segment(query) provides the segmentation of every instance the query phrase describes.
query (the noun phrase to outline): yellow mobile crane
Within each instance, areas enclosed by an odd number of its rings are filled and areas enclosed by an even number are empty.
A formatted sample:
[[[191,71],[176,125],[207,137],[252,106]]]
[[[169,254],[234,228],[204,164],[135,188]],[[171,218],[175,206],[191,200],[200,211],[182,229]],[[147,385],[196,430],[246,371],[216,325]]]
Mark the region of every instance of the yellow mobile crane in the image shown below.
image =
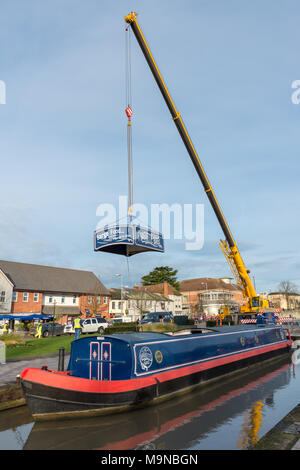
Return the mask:
[[[207,177],[180,114],[176,108],[163,79],[149,48],[137,21],[137,16],[136,12],[132,12],[125,17],[125,22],[129,24],[138,42],[165,101],[180,135],[194,165],[212,207],[224,233],[225,239],[220,241],[220,245],[232,271],[237,283],[242,287],[243,294],[246,300],[246,304],[241,309],[241,313],[247,313],[252,314],[269,307],[268,300],[260,296],[258,296],[249,275],[250,271],[246,268],[230,230]]]

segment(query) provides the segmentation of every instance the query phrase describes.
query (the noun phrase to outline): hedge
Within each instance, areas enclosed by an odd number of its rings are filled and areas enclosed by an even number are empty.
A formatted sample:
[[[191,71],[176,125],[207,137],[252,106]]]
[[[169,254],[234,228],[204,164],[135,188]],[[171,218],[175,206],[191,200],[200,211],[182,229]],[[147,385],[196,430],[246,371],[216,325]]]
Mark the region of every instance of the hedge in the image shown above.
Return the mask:
[[[105,329],[105,334],[124,333],[130,331],[137,331],[137,324],[134,322],[126,323],[116,323],[112,326],[109,326],[109,327]]]

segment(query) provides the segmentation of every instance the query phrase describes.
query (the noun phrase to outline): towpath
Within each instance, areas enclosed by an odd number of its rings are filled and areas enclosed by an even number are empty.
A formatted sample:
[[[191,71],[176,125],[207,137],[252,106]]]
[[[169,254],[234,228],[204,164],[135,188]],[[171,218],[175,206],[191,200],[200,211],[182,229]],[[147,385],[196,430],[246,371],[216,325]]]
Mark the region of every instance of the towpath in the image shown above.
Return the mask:
[[[10,361],[5,364],[0,364],[0,386],[4,386],[10,384],[15,383],[17,375],[21,373],[25,368],[30,367],[35,367],[39,368],[43,365],[47,365],[51,369],[57,369],[58,365],[58,355],[54,356],[47,357],[29,358],[24,358],[20,360],[14,361]],[[68,365],[69,355],[65,355],[65,367]]]

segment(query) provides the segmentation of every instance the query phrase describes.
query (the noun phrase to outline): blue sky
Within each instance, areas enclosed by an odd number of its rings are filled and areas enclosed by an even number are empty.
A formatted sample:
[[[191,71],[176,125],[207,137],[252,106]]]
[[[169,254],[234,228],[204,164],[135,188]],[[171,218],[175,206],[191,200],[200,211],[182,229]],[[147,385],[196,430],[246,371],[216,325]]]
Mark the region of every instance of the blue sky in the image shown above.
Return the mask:
[[[123,16],[133,10],[139,13],[139,22],[176,105],[182,116],[247,266],[254,276],[258,291],[275,290],[281,280],[293,280],[300,288],[299,221],[299,152],[300,106],[292,103],[292,81],[300,79],[299,58],[299,27],[300,3],[295,0],[268,0],[247,2],[243,0],[154,1],[150,2],[54,0],[45,2],[13,0],[2,5],[0,23],[0,79],[6,83],[6,105],[0,105],[1,196],[0,201],[0,259],[93,270],[107,287],[120,285],[115,273],[123,273],[125,284],[131,285],[156,266],[169,265],[177,269],[179,279],[230,276],[230,271],[217,242],[223,235],[188,156],[136,41],[132,38],[132,86],[134,117],[134,201],[141,203],[203,203],[205,208],[205,245],[199,252],[184,250],[184,241],[170,240],[163,255],[147,253],[130,258],[128,265],[125,257],[93,252],[93,232],[98,222],[96,210],[100,203],[117,203],[119,194],[127,194],[126,120],[125,113],[125,38]]]

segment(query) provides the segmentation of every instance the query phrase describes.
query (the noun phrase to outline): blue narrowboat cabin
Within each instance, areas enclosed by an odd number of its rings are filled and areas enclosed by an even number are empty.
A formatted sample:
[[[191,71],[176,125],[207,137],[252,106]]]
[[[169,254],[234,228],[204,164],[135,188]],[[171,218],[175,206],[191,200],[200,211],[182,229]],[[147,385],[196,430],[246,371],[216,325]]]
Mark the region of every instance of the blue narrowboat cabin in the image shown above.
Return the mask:
[[[289,351],[292,342],[281,327],[276,325],[260,324],[262,325],[245,325],[207,329],[196,328],[174,332],[169,334],[149,332],[118,334],[104,336],[84,337],[73,342],[67,371],[63,372],[46,369],[28,368],[23,371],[20,377],[22,388],[32,415],[37,419],[45,419],[120,411],[170,397],[175,393],[190,389],[202,383],[246,367]]]

